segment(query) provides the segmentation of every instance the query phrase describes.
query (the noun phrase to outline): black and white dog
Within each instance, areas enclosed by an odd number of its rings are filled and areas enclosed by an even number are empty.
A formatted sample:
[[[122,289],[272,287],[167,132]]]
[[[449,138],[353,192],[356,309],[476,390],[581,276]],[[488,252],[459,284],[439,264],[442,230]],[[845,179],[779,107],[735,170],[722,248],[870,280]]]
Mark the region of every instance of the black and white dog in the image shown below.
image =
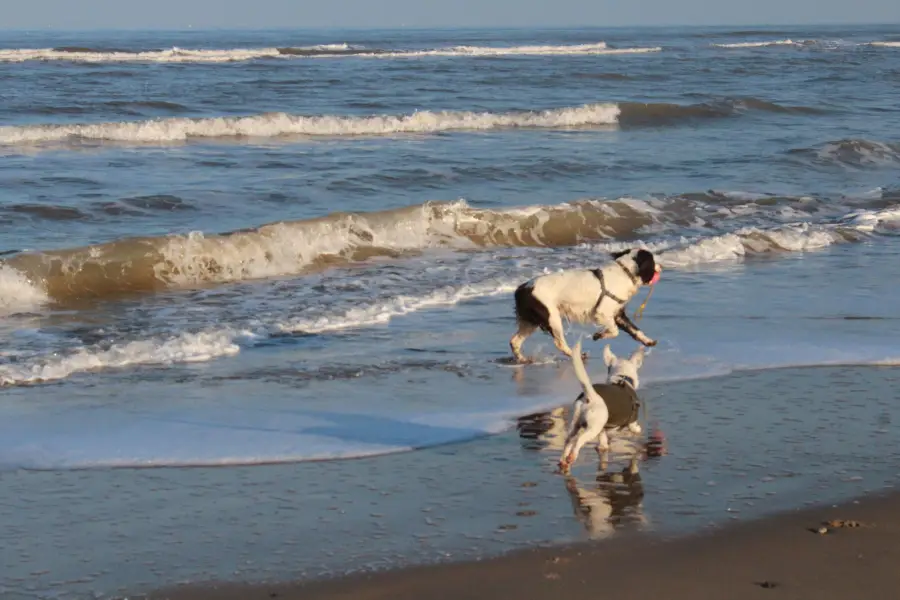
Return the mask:
[[[630,320],[625,312],[626,305],[642,285],[654,285],[658,279],[661,270],[650,251],[635,248],[612,254],[613,262],[599,269],[569,270],[540,276],[519,286],[514,294],[517,330],[510,340],[510,347],[517,362],[527,362],[521,350],[524,341],[539,328],[551,335],[557,348],[571,358],[572,352],[564,337],[563,318],[571,322],[592,323],[604,329],[593,334],[593,340],[613,338],[618,336],[620,326],[635,340],[647,346],[654,346],[657,342],[649,338]]]
[[[638,422],[640,403],[636,391],[639,385],[638,371],[644,362],[644,347],[640,346],[628,359],[616,357],[607,344],[604,348],[604,361],[608,368],[607,382],[602,384],[592,384],[586,371],[581,355],[580,339],[572,356],[573,370],[584,391],[574,401],[565,443],[559,461],[560,468],[564,473],[576,459],[584,444],[594,439],[598,440],[597,452],[603,456],[610,448],[607,431],[628,429],[632,434],[641,434],[642,428]]]

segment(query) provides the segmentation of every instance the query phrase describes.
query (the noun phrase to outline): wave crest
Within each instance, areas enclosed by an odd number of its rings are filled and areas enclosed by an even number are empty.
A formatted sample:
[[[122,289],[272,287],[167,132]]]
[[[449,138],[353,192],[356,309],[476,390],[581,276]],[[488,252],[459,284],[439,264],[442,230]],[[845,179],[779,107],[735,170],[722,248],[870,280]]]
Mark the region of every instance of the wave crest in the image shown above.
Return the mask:
[[[721,48],[737,49],[748,48],[777,47],[778,46],[797,46],[804,45],[809,42],[806,40],[795,41],[790,39],[783,39],[781,40],[775,40],[731,43],[717,44],[712,44],[713,46]]]
[[[612,102],[554,109],[503,113],[456,111],[419,111],[408,115],[342,116],[305,116],[276,113],[239,117],[157,119],[144,121],[65,125],[56,124],[0,127],[0,145],[34,144],[91,140],[140,143],[180,142],[195,138],[309,136],[363,136],[414,133],[432,133],[455,130],[484,130],[508,128],[558,128],[612,125],[617,123],[620,108]]]
[[[130,144],[187,142],[193,139],[306,137],[383,136],[402,134],[423,134],[453,131],[529,128],[556,129],[608,126],[634,127],[682,122],[695,119],[726,117],[752,111],[809,114],[820,113],[819,109],[803,106],[787,106],[751,97],[688,105],[661,103],[597,103],[534,111],[487,112],[425,110],[403,115],[344,116],[334,115],[307,116],[284,113],[269,113],[239,117],[188,118],[180,117],[145,120],[81,124],[50,124],[0,127],[0,145],[11,146],[107,141]]]
[[[892,164],[900,163],[900,144],[862,139],[842,139],[844,140],[831,141],[814,148],[801,148],[789,150],[790,154],[808,159],[819,164],[837,164],[847,166],[859,167]]]
[[[822,246],[863,233],[896,233],[896,216],[882,198],[862,200],[861,208],[878,206],[879,212],[864,210],[848,214],[845,202],[830,210],[816,199],[712,192],[659,199],[588,200],[556,205],[495,210],[470,207],[465,201],[429,203],[371,213],[336,213],[314,219],[277,223],[221,234],[193,234],[127,239],[87,247],[17,254],[0,261],[0,300],[11,307],[77,298],[95,298],[119,294],[305,274],[380,257],[414,256],[429,249],[446,248],[462,250],[505,247],[567,247],[602,241],[624,243],[643,237],[702,231],[703,238],[692,252],[700,253],[699,260],[710,260],[709,247],[725,244],[732,248],[731,255],[783,250],[796,251]],[[845,217],[838,228],[808,222]],[[723,221],[743,229],[722,228]],[[664,243],[659,250],[673,250],[672,244]],[[803,226],[781,225],[788,219]],[[671,255],[672,264],[684,263]],[[306,324],[316,330],[322,324]]]
[[[649,53],[662,51],[660,47],[610,48],[603,42],[575,45],[540,45],[499,47],[477,46],[459,46],[418,50],[373,49],[341,43],[294,47],[242,48],[222,49],[187,49],[179,48],[148,50],[133,50],[79,47],[0,49],[0,62],[55,61],[96,62],[221,63],[266,59],[318,58],[336,58],[352,56],[363,58],[411,58],[435,56],[444,57],[513,56],[541,56]]]
[[[378,257],[395,257],[437,247],[469,248],[507,246],[570,246],[587,240],[627,236],[654,220],[653,209],[636,201],[590,201],[554,206],[540,206],[502,211],[475,209],[462,202],[432,203],[372,213],[337,213],[316,219],[277,223],[215,236],[196,232],[186,235],[127,239],[88,247],[45,252],[24,253],[6,259],[0,266],[17,274],[17,281],[33,283],[44,293],[57,301],[73,297],[101,297],[113,294],[299,274]]]

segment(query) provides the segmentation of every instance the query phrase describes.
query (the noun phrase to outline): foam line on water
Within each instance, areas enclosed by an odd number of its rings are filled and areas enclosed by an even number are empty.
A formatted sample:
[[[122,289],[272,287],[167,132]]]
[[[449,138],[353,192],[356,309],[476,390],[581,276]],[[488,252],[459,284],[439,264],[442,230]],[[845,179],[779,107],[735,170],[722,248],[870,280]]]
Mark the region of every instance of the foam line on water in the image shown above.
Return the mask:
[[[558,56],[636,54],[659,52],[661,47],[609,48],[604,42],[570,45],[535,45],[500,47],[461,45],[450,47],[415,50],[366,48],[347,44],[328,44],[312,46],[214,49],[190,49],[175,47],[169,49],[134,51],[81,48],[36,48],[0,49],[0,62],[51,61],[64,61],[98,63],[144,62],[167,63],[226,63],[265,59],[289,60],[321,58],[375,58],[380,59],[438,57]]]
[[[560,128],[596,125],[616,125],[620,107],[612,102],[536,111],[507,112],[435,111],[424,110],[404,115],[347,116],[330,115],[312,116],[272,113],[240,117],[178,118],[68,125],[54,124],[0,127],[0,145],[32,144],[78,140],[102,140],[133,143],[153,143],[186,141],[192,138],[248,137],[267,138],[291,135],[339,137],[344,136],[372,136],[411,133],[434,133],[455,130],[486,130],[510,128]]]
[[[164,365],[176,363],[204,362],[217,358],[237,354],[239,350],[236,339],[245,333],[226,330],[192,333],[182,333],[166,338],[156,338],[142,339],[113,345],[106,348],[95,346],[83,347],[69,353],[54,353],[19,362],[0,365],[0,386],[25,385],[65,379],[73,375],[93,371],[142,365]]]

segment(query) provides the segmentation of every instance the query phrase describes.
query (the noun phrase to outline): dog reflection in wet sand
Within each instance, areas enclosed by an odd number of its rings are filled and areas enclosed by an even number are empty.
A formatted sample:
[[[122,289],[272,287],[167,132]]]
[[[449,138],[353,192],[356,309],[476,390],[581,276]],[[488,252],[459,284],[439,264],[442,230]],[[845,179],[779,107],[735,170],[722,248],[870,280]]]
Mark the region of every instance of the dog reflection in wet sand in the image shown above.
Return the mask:
[[[575,516],[585,528],[590,539],[595,540],[610,536],[619,528],[630,524],[645,525],[648,521],[643,511],[644,488],[638,468],[638,454],[634,454],[626,467],[620,471],[612,471],[606,472],[604,466],[599,469],[595,486],[579,486],[578,480],[570,475],[566,475],[566,489],[569,494]]]

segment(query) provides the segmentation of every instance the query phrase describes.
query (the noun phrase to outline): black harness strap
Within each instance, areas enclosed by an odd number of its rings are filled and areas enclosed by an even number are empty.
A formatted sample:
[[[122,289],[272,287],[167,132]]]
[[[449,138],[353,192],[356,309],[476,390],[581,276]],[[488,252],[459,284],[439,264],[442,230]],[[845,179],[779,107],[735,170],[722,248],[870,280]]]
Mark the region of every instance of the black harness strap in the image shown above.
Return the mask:
[[[601,291],[597,300],[592,310],[591,314],[596,312],[604,297],[608,297],[619,304],[623,306],[628,302],[620,298],[611,292],[606,288],[602,270],[600,269],[593,269],[591,271],[598,280],[601,287]],[[636,276],[631,273],[626,267],[617,261],[614,263],[622,268],[625,273],[629,276],[633,283],[637,284],[638,282]]]
[[[635,383],[633,379],[629,376],[623,375],[619,375],[615,381],[610,383],[617,385],[621,385],[623,386],[627,384],[629,386],[633,389],[635,389]]]

